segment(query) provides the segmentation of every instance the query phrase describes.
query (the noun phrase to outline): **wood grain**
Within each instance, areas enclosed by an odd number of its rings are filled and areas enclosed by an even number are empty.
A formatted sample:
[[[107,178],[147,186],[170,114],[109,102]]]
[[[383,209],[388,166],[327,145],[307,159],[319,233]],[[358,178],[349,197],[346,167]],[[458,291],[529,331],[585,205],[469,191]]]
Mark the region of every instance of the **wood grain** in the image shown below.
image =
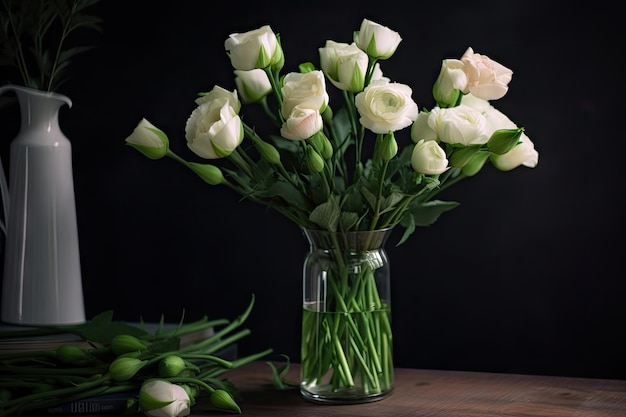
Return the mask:
[[[311,403],[301,397],[298,388],[284,391],[277,390],[271,383],[271,369],[263,362],[255,362],[229,372],[223,376],[233,382],[243,395],[239,403],[242,409],[242,416],[305,417],[339,416],[344,417],[550,417],[626,417],[626,380],[613,380],[489,373],[411,369],[395,369],[395,390],[387,397],[374,403],[353,405],[324,405]],[[206,398],[201,398],[192,411],[192,416],[223,415],[233,415],[215,409]],[[287,378],[295,381],[298,377],[299,367],[293,364]]]

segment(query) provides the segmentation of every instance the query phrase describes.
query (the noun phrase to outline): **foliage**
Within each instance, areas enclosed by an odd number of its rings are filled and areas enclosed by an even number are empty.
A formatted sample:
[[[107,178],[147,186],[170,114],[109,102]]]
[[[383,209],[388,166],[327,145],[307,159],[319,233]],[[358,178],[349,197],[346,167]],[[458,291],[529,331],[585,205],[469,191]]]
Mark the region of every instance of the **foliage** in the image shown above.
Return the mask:
[[[0,66],[9,66],[17,69],[24,86],[45,91],[57,91],[67,80],[67,70],[74,56],[94,48],[92,46],[68,46],[69,38],[80,30],[89,29],[101,32],[102,18],[85,13],[86,9],[97,4],[101,0],[2,0],[3,11],[0,15],[0,43],[1,47]]]
[[[216,407],[241,412],[234,399],[239,397],[236,387],[220,376],[230,370],[264,357],[270,353],[271,349],[232,360],[226,360],[218,356],[220,351],[251,333],[248,329],[239,329],[250,313],[254,304],[254,296],[245,311],[234,320],[220,319],[210,320],[206,317],[189,323],[180,322],[175,328],[165,328],[163,317],[156,330],[149,332],[143,324],[139,326],[113,320],[113,311],[106,311],[96,316],[90,321],[83,324],[35,327],[29,330],[11,330],[0,332],[2,338],[71,333],[78,335],[91,344],[93,348],[87,348],[71,343],[63,344],[56,349],[0,353],[0,393],[3,400],[0,404],[0,416],[7,417],[30,411],[43,410],[81,399],[118,392],[128,393],[128,412],[138,411],[135,399],[145,381],[155,378],[166,379],[173,383],[192,387],[191,392],[207,392],[211,394],[221,390],[227,392],[214,396],[220,400]],[[213,328],[213,333],[207,338],[181,346],[181,336],[200,331]]]

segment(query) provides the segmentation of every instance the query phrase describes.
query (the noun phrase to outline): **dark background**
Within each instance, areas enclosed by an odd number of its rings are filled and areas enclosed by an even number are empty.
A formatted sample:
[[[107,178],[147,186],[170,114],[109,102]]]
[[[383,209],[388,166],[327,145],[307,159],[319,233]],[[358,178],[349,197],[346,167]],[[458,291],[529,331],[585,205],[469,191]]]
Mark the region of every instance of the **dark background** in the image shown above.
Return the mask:
[[[231,3],[221,12],[209,1],[105,1],[91,9],[105,20],[103,34],[85,33],[80,40],[99,47],[75,58],[69,82],[58,91],[71,97],[74,107],[61,109],[61,126],[73,145],[75,187],[85,302],[88,317],[112,309],[116,319],[158,321],[162,314],[167,321],[194,320],[203,316],[233,318],[243,311],[254,293],[257,304],[245,325],[253,331],[239,345],[241,355],[268,348],[299,360],[302,263],[308,246],[297,226],[260,206],[241,201],[229,189],[209,186],[172,160],[151,161],[123,142],[143,116],[170,134],[172,149],[193,160],[185,145],[184,126],[197,92],[210,90],[215,84],[233,90],[233,71],[222,45],[230,33],[250,31],[268,23],[281,36],[288,72],[304,61],[318,62],[317,50],[328,39],[349,43],[364,17],[398,30],[403,39],[396,54],[382,66],[386,77],[412,86],[419,107],[432,107],[431,88],[443,58],[459,58],[469,45],[515,71],[507,96],[493,104],[526,130],[540,155],[538,166],[504,173],[490,168],[441,195],[462,203],[429,228],[418,229],[408,242],[396,248],[399,233],[390,239],[395,365],[405,367],[614,378],[626,379],[626,286],[623,270],[623,137],[621,68],[617,63],[621,12],[607,2],[593,2],[579,9],[569,3],[541,1],[422,2],[406,9],[385,1],[365,7],[361,2],[318,2],[295,5],[288,2]],[[8,145],[18,130],[17,109],[4,107],[0,127],[3,163],[8,170]],[[407,143],[408,130],[396,136]]]

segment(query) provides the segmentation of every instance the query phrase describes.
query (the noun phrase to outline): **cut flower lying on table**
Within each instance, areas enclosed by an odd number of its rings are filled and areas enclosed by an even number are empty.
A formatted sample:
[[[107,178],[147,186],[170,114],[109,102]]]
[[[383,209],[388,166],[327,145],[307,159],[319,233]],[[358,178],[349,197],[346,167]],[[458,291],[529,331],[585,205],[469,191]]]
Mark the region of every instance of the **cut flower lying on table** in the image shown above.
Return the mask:
[[[125,142],[153,160],[169,156],[189,168],[210,185],[226,185],[249,200],[271,207],[302,227],[335,231],[370,230],[401,225],[406,229],[401,243],[419,226],[429,226],[444,212],[456,207],[459,203],[434,200],[437,194],[464,178],[476,175],[489,160],[498,170],[507,171],[522,165],[535,168],[539,154],[523,130],[489,103],[506,95],[512,75],[511,70],[470,48],[458,59],[444,59],[432,90],[436,105],[429,110],[420,110],[411,97],[412,90],[408,85],[392,81],[383,75],[380,63],[393,55],[401,40],[397,32],[365,18],[350,44],[328,40],[319,50],[320,69],[309,62],[301,64],[298,71],[280,75],[286,60],[278,37],[268,25],[246,33],[231,34],[224,44],[235,73],[233,91],[216,85],[210,91],[201,93],[184,129],[188,148],[207,163],[186,161],[171,149],[168,135],[144,117]],[[245,105],[259,104],[277,129],[264,135],[240,115]],[[325,81],[329,81],[343,97],[342,108],[333,110]],[[399,141],[395,133],[408,128],[410,138]],[[375,133],[373,140],[366,138],[366,130]]]
[[[0,337],[7,339],[59,334],[76,334],[93,347],[88,348],[69,341],[53,349],[0,352],[0,416],[4,417],[51,412],[76,401],[117,393],[127,399],[119,413],[125,415],[143,413],[149,417],[173,417],[186,416],[201,394],[207,395],[211,404],[218,409],[241,413],[238,402],[240,395],[235,386],[222,376],[227,372],[267,356],[271,349],[230,360],[221,357],[219,352],[252,333],[246,328],[240,328],[251,313],[254,303],[254,296],[244,312],[233,320],[204,318],[188,323],[182,323],[171,329],[164,328],[163,319],[155,331],[149,332],[143,327],[112,320],[112,311],[101,313],[85,324],[34,327],[26,330],[9,330],[0,332]],[[208,330],[212,331],[208,337],[182,345],[181,338],[185,335]]]

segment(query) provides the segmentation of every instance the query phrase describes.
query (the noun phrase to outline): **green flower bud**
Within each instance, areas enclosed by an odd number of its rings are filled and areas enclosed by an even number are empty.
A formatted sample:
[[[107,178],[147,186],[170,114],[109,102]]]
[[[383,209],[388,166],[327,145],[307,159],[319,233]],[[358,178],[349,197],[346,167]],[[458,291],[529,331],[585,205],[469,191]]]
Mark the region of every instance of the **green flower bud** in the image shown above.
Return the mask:
[[[217,166],[209,164],[203,164],[190,162],[186,165],[199,176],[204,181],[211,185],[217,185],[225,183],[226,181],[221,170]]]
[[[331,107],[330,106],[326,106],[326,107],[322,113],[321,113],[324,123],[328,124],[332,123],[334,115],[334,114]]]
[[[307,145],[306,149],[307,159],[308,165],[311,171],[317,173],[321,172],[324,168],[324,161],[320,154],[311,146]]]
[[[165,156],[169,148],[169,140],[166,134],[144,118],[138,124],[131,135],[126,138],[126,144],[136,149],[142,153],[147,157],[151,159],[159,159]]]
[[[494,131],[487,143],[488,148],[493,154],[502,155],[508,152],[519,143],[521,136],[524,131],[524,128],[519,128],[515,129],[501,129]]]
[[[241,410],[231,395],[231,394],[224,390],[220,389],[216,389],[215,391],[211,393],[210,400],[213,405],[218,408],[226,410],[231,410],[236,412],[240,414]]]
[[[461,168],[467,164],[472,158],[480,149],[482,145],[468,145],[470,146],[455,147],[449,159],[451,166],[455,168]]]
[[[272,57],[272,61],[271,66],[273,72],[278,73],[283,68],[285,61],[283,50],[280,41],[280,35],[276,34],[277,44],[276,48]]]
[[[462,167],[462,173],[467,176],[472,176],[476,174],[481,170],[485,163],[488,159],[491,153],[483,151],[479,152],[475,153],[471,160],[467,164]]]
[[[162,359],[159,363],[159,375],[163,377],[174,377],[179,375],[182,371],[186,369],[186,365],[184,360],[180,356],[176,355],[168,355]]]
[[[261,155],[268,163],[273,164],[280,164],[280,155],[277,149],[272,145],[268,143],[261,140],[255,140],[254,145]]]
[[[59,360],[63,363],[70,364],[90,359],[90,358],[86,350],[76,345],[70,344],[65,344],[60,346],[56,350],[56,355]]]
[[[398,150],[398,146],[393,132],[388,132],[390,133],[386,134],[382,140],[382,145],[380,149],[380,155],[383,161],[388,161],[392,159],[396,155]]]
[[[313,146],[316,152],[319,153],[326,161],[332,157],[334,150],[330,141],[327,137],[321,129],[308,139],[309,143]]]
[[[147,362],[146,360],[141,360],[136,358],[120,357],[112,362],[109,367],[109,372],[113,380],[119,382],[126,381],[134,377],[138,371],[142,369]]]
[[[143,351],[148,348],[148,344],[145,342],[134,336],[126,334],[121,334],[114,337],[111,342],[111,349],[113,353],[117,356],[132,352]]]

